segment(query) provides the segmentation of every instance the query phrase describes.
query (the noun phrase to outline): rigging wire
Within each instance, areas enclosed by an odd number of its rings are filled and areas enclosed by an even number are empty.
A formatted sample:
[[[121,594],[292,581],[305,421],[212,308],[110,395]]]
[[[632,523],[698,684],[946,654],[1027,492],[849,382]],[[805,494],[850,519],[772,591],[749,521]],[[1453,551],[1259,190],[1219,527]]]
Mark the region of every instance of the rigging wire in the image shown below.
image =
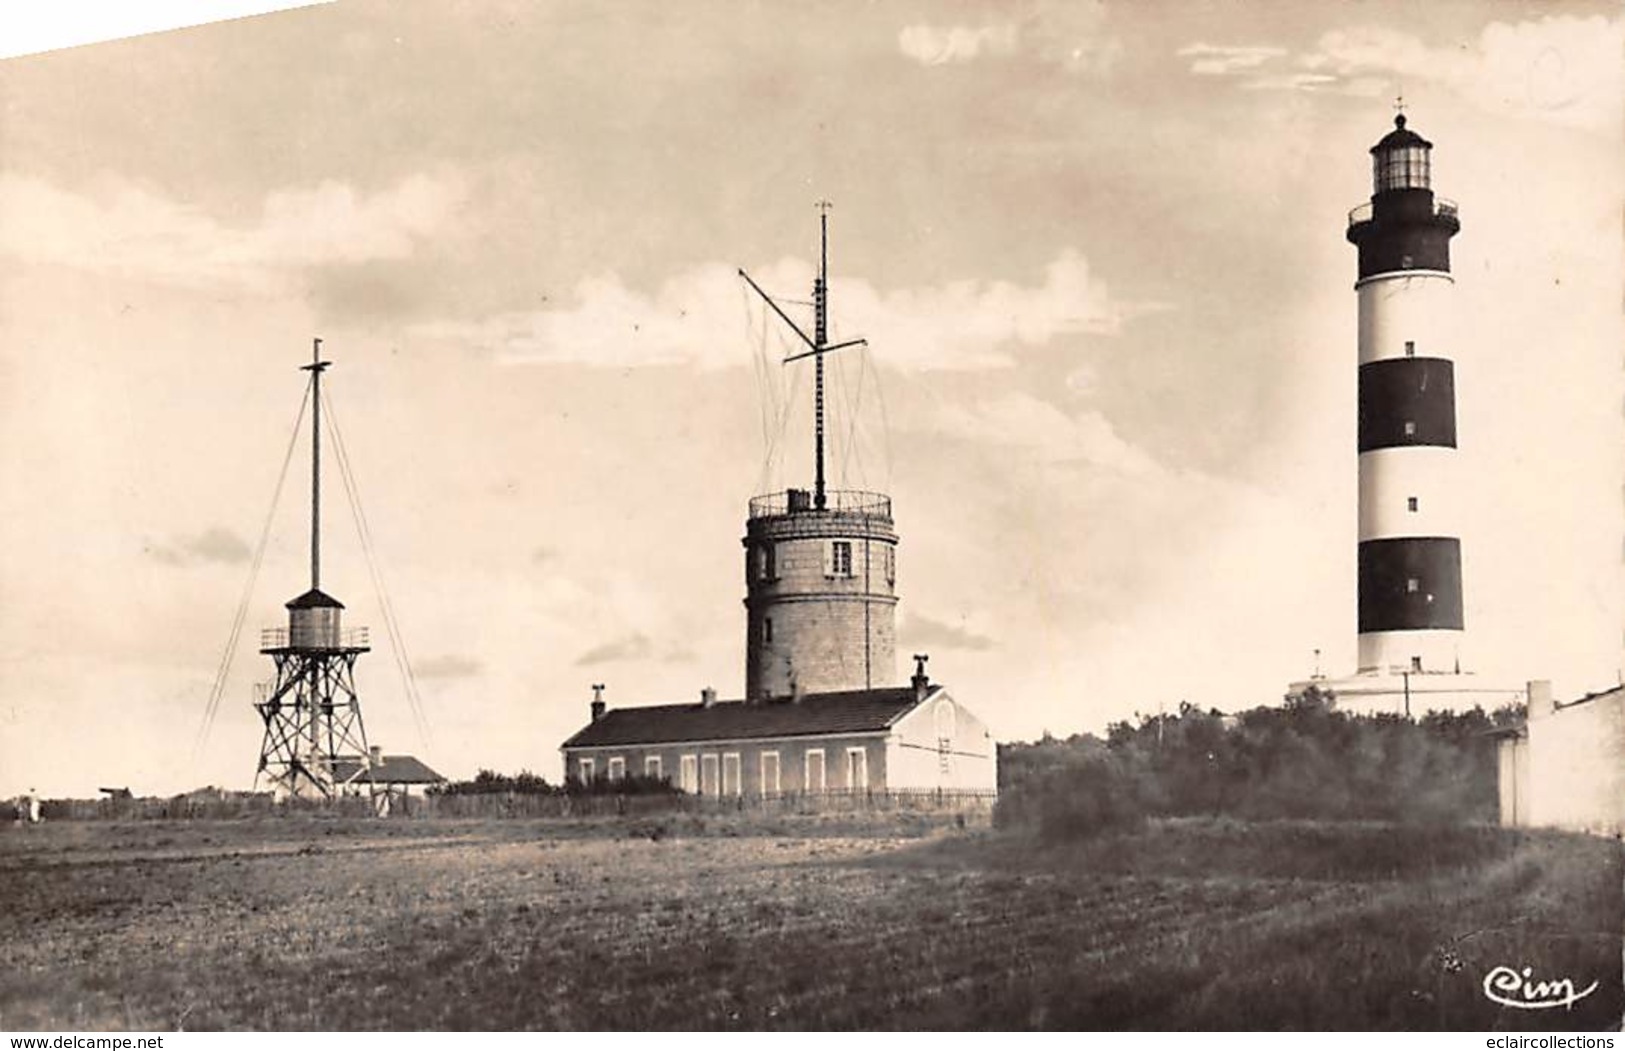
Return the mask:
[[[417,682],[410,663],[389,594],[384,584],[373,545],[370,525],[366,517],[346,446],[330,399],[324,392],[322,402],[327,412],[328,429],[333,439],[342,478],[367,565],[378,597],[380,609],[391,644],[391,652],[401,677],[411,713],[420,741],[426,749],[430,746],[430,733]]]
[[[307,384],[298,413],[251,564],[248,578],[235,614],[225,649],[220,660],[201,724],[194,740],[192,759],[196,761],[205,745],[221,702],[254,589],[268,543],[275,514],[286,479],[311,396],[311,382]]]

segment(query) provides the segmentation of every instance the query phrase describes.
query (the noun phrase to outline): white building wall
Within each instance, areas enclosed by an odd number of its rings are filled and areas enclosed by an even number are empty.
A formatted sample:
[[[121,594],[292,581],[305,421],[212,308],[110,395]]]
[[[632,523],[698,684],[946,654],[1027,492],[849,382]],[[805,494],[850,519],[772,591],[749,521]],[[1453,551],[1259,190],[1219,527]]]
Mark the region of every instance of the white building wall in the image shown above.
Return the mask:
[[[997,790],[997,748],[988,728],[944,689],[936,688],[927,699],[897,722],[886,742],[886,765],[893,790]]]
[[[1583,701],[1559,707],[1551,703],[1548,693],[1531,697],[1528,726],[1527,798],[1530,824],[1594,832],[1625,833],[1625,689],[1618,689]]]

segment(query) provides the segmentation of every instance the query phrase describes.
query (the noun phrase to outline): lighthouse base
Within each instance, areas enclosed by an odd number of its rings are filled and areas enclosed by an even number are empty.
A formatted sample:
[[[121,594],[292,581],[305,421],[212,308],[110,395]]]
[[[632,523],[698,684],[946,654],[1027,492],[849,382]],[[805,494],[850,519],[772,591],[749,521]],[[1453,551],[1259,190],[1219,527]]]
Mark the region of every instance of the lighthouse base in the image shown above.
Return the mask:
[[[1523,703],[1526,698],[1526,687],[1483,678],[1470,673],[1417,672],[1406,674],[1369,672],[1338,678],[1319,676],[1290,684],[1288,693],[1292,696],[1303,695],[1310,687],[1332,695],[1336,709],[1357,714],[1389,714],[1419,717],[1431,710],[1464,711],[1476,706],[1487,712],[1511,704]]]

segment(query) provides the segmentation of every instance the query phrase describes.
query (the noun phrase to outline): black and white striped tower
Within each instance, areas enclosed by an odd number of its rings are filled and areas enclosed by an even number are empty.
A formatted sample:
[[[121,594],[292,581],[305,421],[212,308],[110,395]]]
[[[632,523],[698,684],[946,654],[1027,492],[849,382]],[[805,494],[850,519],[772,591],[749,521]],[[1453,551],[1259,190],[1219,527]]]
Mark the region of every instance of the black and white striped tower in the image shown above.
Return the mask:
[[[1449,241],[1461,229],[1455,203],[1435,195],[1431,186],[1431,143],[1407,127],[1401,112],[1393,129],[1373,147],[1373,194],[1351,214],[1346,238],[1358,248],[1358,661],[1359,672],[1384,674],[1459,673],[1464,620],[1460,507],[1456,492],[1457,446],[1454,331],[1449,314],[1452,286]]]
[[[1412,715],[1479,704],[1488,708],[1521,698],[1521,688],[1487,682],[1463,668],[1464,613],[1463,532],[1467,522],[1460,496],[1464,479],[1459,468],[1455,377],[1456,327],[1452,321],[1451,239],[1461,230],[1456,203],[1435,195],[1431,184],[1431,143],[1408,128],[1402,111],[1391,129],[1372,149],[1372,197],[1349,214],[1347,238],[1358,250],[1357,292],[1358,429],[1357,669],[1354,674],[1333,680],[1319,674],[1289,686],[1289,694],[1302,694],[1310,688],[1332,693],[1340,707]]]

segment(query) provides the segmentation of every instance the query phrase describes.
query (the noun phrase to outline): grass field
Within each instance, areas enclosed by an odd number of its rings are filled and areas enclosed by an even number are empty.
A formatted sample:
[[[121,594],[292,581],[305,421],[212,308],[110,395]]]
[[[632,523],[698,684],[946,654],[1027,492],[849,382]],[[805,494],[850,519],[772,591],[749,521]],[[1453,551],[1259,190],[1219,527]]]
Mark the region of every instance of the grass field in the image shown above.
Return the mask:
[[[1489,830],[1299,823],[1159,822],[1142,831],[1051,849],[1000,832],[812,818],[755,829],[748,822],[370,821],[308,817],[226,822],[69,822],[0,830],[0,1029],[990,1028],[1611,1028],[1621,1019],[1621,847],[1612,841]],[[1483,975],[1499,964],[1601,986],[1569,1010],[1521,1011],[1497,1007],[1482,994]]]

